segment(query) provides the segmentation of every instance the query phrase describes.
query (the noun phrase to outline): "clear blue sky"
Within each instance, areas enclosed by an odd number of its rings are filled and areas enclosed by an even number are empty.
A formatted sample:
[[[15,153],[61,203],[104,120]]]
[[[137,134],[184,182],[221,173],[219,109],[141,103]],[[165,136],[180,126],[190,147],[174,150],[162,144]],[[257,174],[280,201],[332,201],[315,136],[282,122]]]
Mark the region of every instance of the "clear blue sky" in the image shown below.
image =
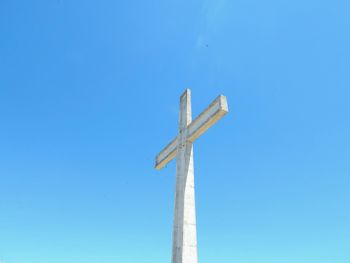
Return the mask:
[[[227,95],[231,112],[195,143],[195,159],[199,261],[203,263],[350,263],[350,257],[350,40],[350,5],[348,0],[299,0],[289,1],[231,0],[123,1],[101,0],[1,0],[0,5],[0,260],[9,263],[83,263],[91,262],[113,263],[159,263],[170,262],[175,173],[174,161],[162,171],[153,170],[154,156],[176,135],[179,97],[185,88],[192,88],[194,118],[219,94]]]

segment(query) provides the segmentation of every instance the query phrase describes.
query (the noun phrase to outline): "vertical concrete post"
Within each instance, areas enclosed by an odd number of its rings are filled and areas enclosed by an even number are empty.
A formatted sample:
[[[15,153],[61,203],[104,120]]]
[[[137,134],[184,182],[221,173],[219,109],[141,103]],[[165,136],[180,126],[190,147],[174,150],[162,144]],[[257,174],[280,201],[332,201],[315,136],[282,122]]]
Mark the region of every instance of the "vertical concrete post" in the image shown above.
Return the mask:
[[[191,101],[191,92],[187,89],[181,97],[180,102],[179,131],[179,137],[177,149],[176,183],[175,200],[174,225],[173,234],[173,240],[172,263],[198,263],[197,254],[196,220],[195,207],[194,173],[193,160],[193,147],[192,143],[188,141],[188,125],[192,122]]]

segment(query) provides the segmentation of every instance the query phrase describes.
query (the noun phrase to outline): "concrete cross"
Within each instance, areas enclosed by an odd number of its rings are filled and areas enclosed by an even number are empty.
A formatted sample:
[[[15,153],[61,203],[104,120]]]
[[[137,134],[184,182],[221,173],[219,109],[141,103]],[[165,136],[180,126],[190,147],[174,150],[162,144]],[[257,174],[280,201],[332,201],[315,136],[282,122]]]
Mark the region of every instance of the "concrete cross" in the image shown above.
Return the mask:
[[[179,130],[179,134],[157,155],[155,169],[161,169],[176,156],[177,160],[176,171],[176,185],[175,204],[173,234],[172,259],[172,263],[197,263],[197,246],[195,200],[194,183],[193,152],[193,142],[220,119],[228,112],[228,107],[226,97],[221,95],[217,98],[192,122],[191,99],[191,92],[188,88],[183,94],[180,99]]]

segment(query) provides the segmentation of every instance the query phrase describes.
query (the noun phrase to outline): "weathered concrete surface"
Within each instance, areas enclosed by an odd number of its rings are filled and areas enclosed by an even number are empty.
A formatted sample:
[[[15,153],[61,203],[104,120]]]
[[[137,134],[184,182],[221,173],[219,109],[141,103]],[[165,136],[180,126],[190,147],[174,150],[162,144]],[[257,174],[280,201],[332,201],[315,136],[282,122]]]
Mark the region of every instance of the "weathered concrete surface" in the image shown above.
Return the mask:
[[[196,226],[195,203],[194,181],[193,158],[193,148],[192,143],[187,140],[188,134],[188,125],[192,122],[191,103],[191,94],[188,89],[181,97],[180,102],[180,120],[177,153],[176,180],[175,209],[174,213],[173,242],[172,263],[197,263],[197,247]]]
[[[226,96],[220,95],[192,122],[188,123],[188,138],[192,143],[208,129],[224,116],[228,111],[227,101]],[[178,135],[157,155],[156,160],[155,169],[161,169],[177,155],[178,141]],[[188,90],[189,94],[191,92]]]
[[[180,99],[179,132],[178,136],[174,139],[157,155],[155,169],[161,169],[176,156],[177,160],[176,173],[176,185],[175,198],[174,219],[173,232],[172,263],[198,263],[197,248],[196,219],[195,200],[194,176],[193,153],[193,142],[227,113],[228,109],[226,97],[221,95],[211,103],[207,109],[205,110],[192,122],[191,99],[191,92],[187,89]]]

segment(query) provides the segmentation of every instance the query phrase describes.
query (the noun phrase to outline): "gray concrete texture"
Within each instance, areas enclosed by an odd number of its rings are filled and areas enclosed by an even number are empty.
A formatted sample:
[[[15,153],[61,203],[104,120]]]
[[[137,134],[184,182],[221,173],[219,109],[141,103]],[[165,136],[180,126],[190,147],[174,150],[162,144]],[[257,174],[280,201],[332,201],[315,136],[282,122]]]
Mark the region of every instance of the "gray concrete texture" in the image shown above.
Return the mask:
[[[193,142],[227,113],[228,109],[227,101],[226,97],[221,95],[217,98],[192,122],[191,97],[191,92],[188,88],[183,94],[180,99],[179,130],[179,134],[157,155],[156,160],[155,169],[162,169],[166,164],[176,157],[177,162],[176,167],[176,180],[175,201],[173,231],[172,263],[198,263],[197,248],[196,217],[195,200],[194,174],[193,151]]]

